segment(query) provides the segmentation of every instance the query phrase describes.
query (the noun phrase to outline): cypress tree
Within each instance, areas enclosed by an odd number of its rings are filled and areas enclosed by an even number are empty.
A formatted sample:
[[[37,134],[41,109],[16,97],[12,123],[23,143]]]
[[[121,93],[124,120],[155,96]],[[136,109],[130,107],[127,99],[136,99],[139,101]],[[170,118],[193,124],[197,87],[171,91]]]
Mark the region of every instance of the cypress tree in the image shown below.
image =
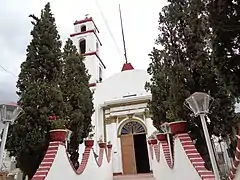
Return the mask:
[[[68,104],[70,108],[67,114],[70,120],[69,129],[73,132],[73,136],[71,137],[70,146],[69,150],[71,155],[71,159],[75,164],[78,159],[78,147],[80,143],[82,143],[83,138],[87,137],[87,136],[91,129],[91,117],[93,113],[92,93],[88,87],[89,81],[90,76],[88,74],[83,61],[85,59],[79,55],[76,48],[73,44],[72,40],[68,39],[65,45],[63,55],[63,60],[64,64],[63,68],[64,70],[63,75],[63,79],[61,87],[63,93],[64,101]]]
[[[217,74],[216,69],[212,61],[211,37],[210,36],[211,31],[208,20],[208,15],[206,7],[206,1],[198,0],[181,0],[177,1],[169,1],[169,4],[163,8],[159,18],[159,27],[160,33],[155,44],[160,48],[155,48],[150,55],[152,60],[148,71],[152,76],[151,82],[147,84],[147,89],[151,90],[153,97],[150,106],[150,110],[153,114],[154,127],[159,128],[160,123],[164,121],[187,120],[191,131],[191,136],[198,141],[196,145],[207,162],[209,160],[201,125],[199,117],[194,118],[189,115],[191,114],[184,106],[184,100],[195,92],[202,92],[209,93],[215,99],[211,109],[209,116],[211,120],[209,127],[210,134],[226,136],[231,134],[231,128],[234,118],[234,98],[228,93],[229,89]]]
[[[7,143],[7,149],[12,153],[10,154],[16,156],[17,164],[23,172],[31,178],[36,171],[45,153],[49,141],[48,132],[50,129],[50,125],[47,117],[54,114],[65,120],[66,108],[60,88],[62,74],[61,45],[60,37],[58,33],[53,15],[49,3],[47,3],[41,13],[40,18],[30,14],[31,19],[32,17],[33,30],[31,31],[32,39],[27,48],[26,60],[21,65],[21,71],[17,83],[18,93],[19,99],[18,103],[22,108],[24,112],[15,122],[10,131]]]
[[[209,19],[210,25],[212,29],[212,38],[213,56],[214,64],[217,68],[218,75],[221,77],[230,90],[231,94],[236,98],[239,99],[240,93],[240,20],[239,22],[240,16],[240,6],[239,1],[233,0],[211,0],[208,5]]]

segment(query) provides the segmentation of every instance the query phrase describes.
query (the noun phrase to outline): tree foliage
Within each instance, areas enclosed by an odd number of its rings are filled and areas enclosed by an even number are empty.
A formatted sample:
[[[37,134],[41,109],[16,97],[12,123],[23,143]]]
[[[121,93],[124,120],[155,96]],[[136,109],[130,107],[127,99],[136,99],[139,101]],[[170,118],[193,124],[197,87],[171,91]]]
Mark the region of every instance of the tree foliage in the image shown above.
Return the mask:
[[[211,0],[208,5],[209,16],[209,20],[212,30],[213,61],[215,66],[216,66],[218,71],[218,75],[222,78],[230,90],[231,94],[238,99],[240,95],[240,20],[239,22],[240,16],[240,6],[239,1],[233,0]]]
[[[163,8],[159,15],[159,29],[160,33],[156,41],[158,48],[154,48],[150,55],[152,61],[148,69],[149,74],[152,75],[151,82],[146,84],[146,89],[152,91],[152,100],[149,106],[152,113],[154,126],[159,129],[160,124],[165,121],[187,120],[192,133],[192,137],[197,139],[197,147],[205,147],[204,137],[201,131],[201,124],[198,118],[192,117],[190,111],[183,105],[186,98],[195,92],[202,92],[209,93],[214,99],[209,116],[211,120],[209,127],[210,133],[212,134],[225,136],[231,134],[234,116],[234,97],[229,94],[229,90],[224,81],[220,78],[216,72],[216,68],[213,64],[211,42],[211,28],[208,20],[207,1],[199,0],[181,0],[177,1],[169,1],[169,4]],[[206,154],[206,149],[201,149],[202,154]]]
[[[91,117],[93,113],[92,93],[88,87],[89,81],[90,76],[88,75],[83,61],[83,57],[78,54],[76,48],[73,44],[72,40],[68,39],[65,45],[63,55],[63,68],[64,70],[63,75],[63,79],[61,87],[63,94],[64,100],[69,106],[70,110],[66,113],[70,120],[69,129],[73,132],[74,136],[72,136],[70,143],[70,151],[73,162],[74,161],[75,153],[77,152],[79,144],[82,142],[83,138],[87,137],[87,136],[91,129]]]
[[[72,41],[68,40],[64,49],[64,53],[61,52],[61,41],[56,27],[55,20],[51,11],[49,2],[41,12],[41,16],[39,18],[33,15],[29,16],[32,18],[33,30],[31,31],[32,39],[27,48],[26,60],[21,65],[21,71],[17,83],[19,99],[18,103],[22,108],[24,112],[15,122],[10,130],[6,148],[17,158],[17,164],[23,172],[31,178],[33,176],[42,160],[49,142],[49,138],[48,133],[51,127],[48,118],[51,115],[56,115],[58,118],[68,122],[66,125],[74,132],[71,143],[71,148],[76,150],[83,137],[86,137],[91,127],[91,116],[93,112],[92,95],[87,86],[89,78],[86,72],[82,57],[77,54],[76,47],[72,45]]]

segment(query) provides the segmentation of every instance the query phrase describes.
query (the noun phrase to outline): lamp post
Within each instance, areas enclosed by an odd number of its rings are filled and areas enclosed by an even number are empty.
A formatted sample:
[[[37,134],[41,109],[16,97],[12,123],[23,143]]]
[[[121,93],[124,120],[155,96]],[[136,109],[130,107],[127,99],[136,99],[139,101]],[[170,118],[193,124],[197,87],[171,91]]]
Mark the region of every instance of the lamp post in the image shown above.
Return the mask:
[[[17,104],[0,104],[0,135],[2,134],[1,140],[0,153],[0,169],[2,168],[3,160],[3,158],[5,147],[7,136],[8,130],[10,123],[13,123],[18,116],[22,110]],[[3,135],[2,133],[3,130]]]
[[[190,109],[194,114],[196,116],[200,115],[202,125],[203,127],[204,134],[206,141],[211,162],[216,180],[220,180],[220,177],[216,161],[214,154],[212,145],[210,139],[205,117],[208,112],[209,114],[210,102],[214,99],[209,95],[208,94],[201,92],[195,92],[189,97],[185,100],[184,105]]]

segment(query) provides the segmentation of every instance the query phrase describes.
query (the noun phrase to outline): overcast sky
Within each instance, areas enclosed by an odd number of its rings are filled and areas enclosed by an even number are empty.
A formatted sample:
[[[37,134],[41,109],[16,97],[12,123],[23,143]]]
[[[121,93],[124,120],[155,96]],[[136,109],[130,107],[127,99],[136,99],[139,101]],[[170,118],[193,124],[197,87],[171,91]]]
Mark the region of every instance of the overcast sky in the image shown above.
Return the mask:
[[[154,45],[154,41],[158,33],[158,15],[162,7],[166,4],[166,0],[150,0],[152,1],[142,0],[135,1],[127,0],[53,0],[49,1],[45,0],[2,0],[0,7],[0,64],[15,75],[18,75],[20,71],[20,65],[25,60],[26,48],[31,39],[30,32],[32,30],[32,26],[30,22],[29,14],[34,14],[39,16],[41,10],[47,2],[51,3],[52,10],[55,16],[59,33],[63,42],[66,40],[73,31],[73,22],[84,18],[86,14],[90,14],[93,18],[100,31],[99,35],[102,42],[103,43],[101,56],[107,68],[106,73],[107,77],[120,71],[124,60],[123,55],[123,50],[118,7],[118,4],[121,3],[122,15],[123,19],[128,59],[136,69],[147,69],[149,63],[149,59],[148,55]],[[13,101],[17,99],[15,92],[16,77],[4,71],[0,67],[0,102]],[[117,46],[112,39],[104,20],[105,17],[112,33],[117,43]],[[104,13],[104,18],[101,14],[100,11]]]

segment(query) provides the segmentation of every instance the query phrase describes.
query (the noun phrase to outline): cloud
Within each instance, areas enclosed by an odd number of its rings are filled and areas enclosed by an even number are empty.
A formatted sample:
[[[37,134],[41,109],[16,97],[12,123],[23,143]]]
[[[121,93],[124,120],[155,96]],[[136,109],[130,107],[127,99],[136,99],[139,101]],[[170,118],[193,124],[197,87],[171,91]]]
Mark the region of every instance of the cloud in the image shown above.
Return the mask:
[[[20,71],[20,64],[25,60],[26,48],[31,38],[30,33],[32,27],[29,16],[32,12],[31,8],[33,4],[28,0],[19,1],[17,0],[12,0],[6,1],[1,2],[0,11],[0,22],[1,26],[0,31],[0,64],[6,69],[17,76]],[[8,102],[17,100],[16,89],[16,83],[17,77],[16,77],[0,68],[0,102]]]
[[[0,103],[15,102],[16,102],[18,98],[15,92],[16,91],[15,84],[7,82],[2,83],[1,81],[0,84]]]

